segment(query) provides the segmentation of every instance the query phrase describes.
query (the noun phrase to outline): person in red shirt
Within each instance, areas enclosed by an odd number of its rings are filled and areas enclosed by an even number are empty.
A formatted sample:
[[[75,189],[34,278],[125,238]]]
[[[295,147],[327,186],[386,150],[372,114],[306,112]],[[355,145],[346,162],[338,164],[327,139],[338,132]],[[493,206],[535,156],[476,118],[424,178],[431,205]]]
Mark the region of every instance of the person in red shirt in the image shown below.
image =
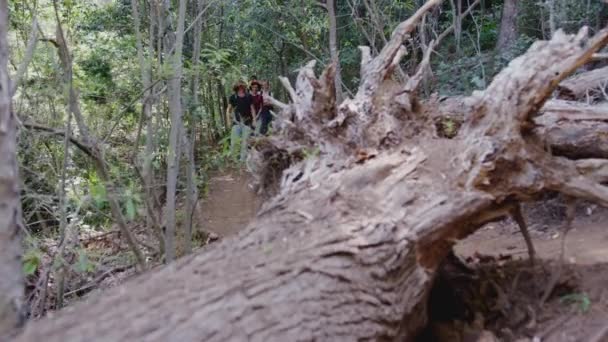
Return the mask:
[[[261,92],[260,91],[261,85],[257,81],[253,81],[250,85],[250,93],[252,97],[253,106],[255,111],[254,112],[254,118],[258,118],[263,106],[263,97]]]

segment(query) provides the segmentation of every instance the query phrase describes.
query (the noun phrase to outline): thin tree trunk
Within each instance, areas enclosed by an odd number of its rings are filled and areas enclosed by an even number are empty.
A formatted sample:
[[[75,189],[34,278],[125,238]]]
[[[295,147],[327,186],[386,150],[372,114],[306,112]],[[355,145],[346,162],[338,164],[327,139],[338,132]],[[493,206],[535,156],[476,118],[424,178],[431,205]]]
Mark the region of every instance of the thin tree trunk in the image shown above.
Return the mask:
[[[58,52],[61,64],[65,74],[65,79],[68,84],[68,101],[69,109],[74,117],[84,143],[90,150],[93,158],[97,174],[104,184],[106,190],[106,194],[112,215],[121,232],[124,236],[137,261],[138,266],[142,270],[146,269],[146,264],[144,256],[136,242],[134,237],[127,225],[119,203],[115,195],[114,185],[111,179],[104,157],[103,146],[97,143],[96,139],[91,135],[85,121],[80,108],[79,95],[73,84],[72,62],[69,49],[62,28],[58,9],[57,0],[53,0],[57,25],[57,35],[56,39],[58,46]]]
[[[456,45],[456,51],[458,56],[460,56],[462,51],[461,50],[462,26],[461,7],[462,9],[462,0],[450,0],[451,8],[452,6],[453,16],[454,34]]]
[[[152,120],[152,106],[154,87],[151,86],[152,68],[151,63],[146,63],[144,55],[144,49],[141,31],[139,8],[139,0],[132,0],[131,5],[136,37],[137,54],[140,68],[142,84],[145,90],[142,100],[142,120],[144,120],[146,125],[146,138],[145,151],[142,163],[143,165],[142,180],[145,193],[146,218],[147,226],[157,238],[159,243],[161,253],[164,253],[164,240],[160,223],[158,218],[155,213],[155,202],[154,177],[152,165],[152,161],[154,150],[154,132]],[[153,50],[154,38],[154,15],[150,14],[150,47],[151,57],[154,56]],[[133,163],[137,162],[137,158],[134,158]],[[139,141],[137,141],[135,146],[139,146]]]
[[[64,255],[68,225],[68,210],[66,201],[67,172],[70,153],[70,149],[69,139],[71,135],[71,128],[72,114],[68,107],[68,117],[65,126],[65,133],[63,144],[64,148],[64,152],[61,171],[61,175],[59,197],[59,203],[61,216],[60,219],[60,233],[59,250],[57,254],[61,260],[65,257]],[[63,307],[63,303],[66,269],[67,265],[62,265],[56,271],[57,292],[56,297],[56,307],[59,309]],[[45,302],[41,303],[43,309],[45,306]],[[46,301],[46,293],[42,298]],[[45,288],[48,284],[44,284]]]
[[[550,37],[553,37],[554,34],[557,30],[557,15],[556,10],[557,12],[556,5],[556,1],[559,1],[557,0],[546,0],[547,6],[548,4],[549,14],[549,19]]]
[[[196,181],[195,142],[196,136],[196,119],[195,112],[200,110],[199,95],[200,74],[198,68],[200,61],[201,37],[202,25],[203,19],[201,18],[195,23],[193,41],[193,48],[192,63],[193,73],[191,82],[192,98],[192,104],[190,108],[189,132],[185,129],[183,135],[185,140],[184,151],[188,161],[187,170],[186,211],[184,228],[185,234],[185,253],[188,254],[192,252],[192,233],[193,217],[195,213],[198,195],[198,191]],[[204,0],[197,0],[197,13],[201,13],[204,9]]]
[[[329,22],[329,35],[330,53],[332,62],[336,67],[335,79],[334,80],[336,95],[336,103],[339,104],[341,103],[343,98],[342,87],[341,70],[339,56],[339,50],[337,33],[336,8],[334,0],[327,0],[326,5],[328,14]]]
[[[496,46],[496,48],[500,54],[501,53],[509,50],[517,40],[518,32],[517,28],[518,6],[518,0],[505,0],[504,3],[502,12],[501,21],[498,39]]]
[[[17,132],[16,119],[11,107],[11,85],[7,67],[9,58],[8,33],[9,25],[7,0],[0,0],[0,337],[8,336],[20,322],[21,304],[23,293],[23,280],[20,255],[21,255],[20,226],[21,216],[19,190],[18,166],[16,155],[17,146],[16,139]]]
[[[169,109],[171,116],[171,125],[169,139],[169,147],[167,157],[167,185],[166,208],[166,229],[165,233],[166,261],[169,262],[173,261],[175,257],[175,243],[174,243],[176,228],[176,201],[177,183],[179,171],[179,158],[180,154],[179,147],[179,136],[182,126],[182,103],[181,89],[182,67],[182,55],[184,32],[184,26],[186,7],[186,0],[179,0],[177,30],[175,37],[174,53],[171,57],[171,63],[173,71],[172,77],[169,83]]]

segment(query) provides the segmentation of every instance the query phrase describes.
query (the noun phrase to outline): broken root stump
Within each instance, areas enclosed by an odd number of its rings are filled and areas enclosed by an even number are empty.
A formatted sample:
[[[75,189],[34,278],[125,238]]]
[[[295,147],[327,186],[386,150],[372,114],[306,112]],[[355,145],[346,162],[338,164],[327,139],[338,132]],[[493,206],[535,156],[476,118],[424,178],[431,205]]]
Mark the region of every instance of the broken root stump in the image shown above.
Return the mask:
[[[425,114],[438,105],[416,99],[417,76],[407,81],[408,91],[390,77],[404,54],[402,42],[415,28],[425,12],[441,1],[428,1],[413,17],[398,26],[391,39],[376,58],[363,48],[362,79],[357,95],[337,106],[333,86],[335,68],[331,66],[317,79],[312,63],[301,69],[294,89],[286,82],[293,104],[283,105],[280,136],[268,140],[260,150],[266,157],[249,160],[256,175],[277,175],[264,169],[278,165],[267,162],[280,153],[281,178],[274,197],[267,202],[247,229],[239,235],[224,240],[200,253],[183,259],[58,313],[54,317],[29,325],[16,341],[89,341],[93,339],[159,341],[210,341],[249,340],[258,341],[337,340],[412,341],[427,323],[427,300],[438,268],[457,240],[469,235],[485,223],[504,215],[504,204],[511,200],[525,200],[550,189],[608,205],[608,189],[580,174],[574,162],[546,153],[542,140],[531,131],[532,119],[559,83],[608,42],[606,29],[590,39],[584,29],[575,36],[557,32],[551,41],[538,42],[503,70],[486,90],[463,99],[469,109],[459,135],[451,140],[433,138],[431,118]]]

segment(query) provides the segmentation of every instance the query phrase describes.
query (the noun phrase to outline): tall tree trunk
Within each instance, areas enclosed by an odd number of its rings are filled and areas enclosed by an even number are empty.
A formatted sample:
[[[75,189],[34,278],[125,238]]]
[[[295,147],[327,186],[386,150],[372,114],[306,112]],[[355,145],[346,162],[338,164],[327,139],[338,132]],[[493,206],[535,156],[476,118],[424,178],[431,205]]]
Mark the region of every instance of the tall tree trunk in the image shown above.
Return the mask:
[[[143,172],[142,179],[145,192],[146,219],[148,228],[154,233],[159,241],[161,252],[164,252],[164,243],[162,235],[162,229],[160,224],[160,220],[155,213],[155,203],[154,176],[152,167],[154,148],[154,132],[152,120],[152,95],[154,90],[151,86],[152,68],[151,63],[146,63],[144,55],[144,49],[140,25],[139,4],[139,0],[132,0],[131,3],[136,38],[137,54],[140,68],[142,84],[145,90],[143,95],[142,104],[142,120],[145,120],[146,126],[146,136],[145,151],[143,161]],[[151,12],[150,25],[150,48],[154,43],[154,17]],[[152,48],[149,52],[153,52]],[[135,143],[139,146],[139,142]]]
[[[462,0],[450,0],[451,7],[453,12],[453,16],[454,34],[456,45],[456,52],[459,57],[462,53],[461,49],[462,27],[462,19],[461,15],[462,11]]]
[[[558,23],[557,6],[556,2],[560,0],[546,0],[545,2],[547,5],[549,12],[549,20],[550,36],[552,37],[555,33],[557,31]]]
[[[169,109],[171,116],[171,125],[169,139],[169,147],[167,157],[167,185],[166,208],[166,228],[165,235],[166,261],[169,262],[173,261],[175,257],[175,243],[174,243],[176,228],[176,202],[177,182],[179,171],[179,158],[180,154],[179,147],[180,139],[180,134],[186,134],[182,130],[183,125],[182,120],[182,102],[181,89],[182,67],[182,55],[186,6],[186,0],[179,0],[177,28],[175,35],[175,41],[174,52],[170,61],[173,71],[172,77],[169,83]]]
[[[185,130],[184,133],[188,132],[188,136],[184,135],[185,140],[190,140],[184,147],[185,154],[188,161],[187,170],[186,211],[184,227],[185,239],[185,251],[188,255],[192,249],[192,223],[196,210],[196,206],[198,195],[198,191],[196,181],[195,142],[196,136],[196,117],[195,112],[200,110],[199,96],[200,74],[199,70],[201,42],[201,36],[203,17],[196,22],[194,27],[192,63],[193,73],[191,81],[192,100],[192,104],[190,108],[189,127],[189,131]],[[202,13],[204,9],[204,0],[198,0],[196,13]]]
[[[8,33],[9,24],[8,17],[8,7],[7,0],[0,0],[0,339],[9,334],[20,323],[20,314],[23,291],[23,280],[21,268],[21,234],[19,225],[21,220],[18,169],[16,154],[17,145],[16,140],[17,131],[16,124],[16,119],[11,107],[11,85],[7,67],[9,58]]]
[[[536,115],[558,83],[591,58],[591,54],[608,43],[608,29],[595,36],[556,34],[552,41],[537,43],[494,78],[489,87],[462,100],[456,110],[467,114],[461,133],[452,140],[435,138],[427,115],[454,110],[455,101],[417,100],[414,91],[422,80],[415,75],[402,85],[391,79],[404,38],[412,33],[424,13],[441,1],[430,0],[411,18],[399,25],[382,51],[374,58],[364,52],[361,67],[361,84],[354,98],[335,108],[334,68],[332,64],[319,78],[314,75],[314,62],[301,69],[295,89],[284,79],[293,104],[276,104],[284,109],[279,119],[291,118],[292,125],[284,125],[279,135],[261,141],[252,157],[252,167],[263,174],[283,159],[280,187],[276,196],[268,201],[245,232],[212,246],[198,255],[177,261],[175,265],[144,275],[118,289],[107,291],[56,315],[53,320],[43,320],[31,325],[15,342],[28,341],[89,341],[93,339],[167,341],[205,341],[382,340],[412,341],[425,323],[427,299],[439,265],[456,241],[476,231],[481,225],[504,215],[505,206],[549,190],[592,200],[608,207],[608,187],[600,185],[596,178],[580,173],[574,161],[552,155],[544,149],[544,141],[529,130]],[[315,147],[320,153],[303,159],[301,155]]]
[[[509,50],[517,40],[518,32],[517,28],[518,6],[518,0],[505,0],[503,5],[500,28],[496,48],[500,52],[504,52]]]
[[[336,94],[336,100],[337,104],[341,103],[343,98],[342,88],[341,67],[340,69],[339,50],[337,32],[336,8],[334,0],[327,0],[326,4],[329,20],[329,36],[330,52],[332,64],[336,65],[336,71],[334,81],[335,88]]]
[[[107,164],[104,156],[103,145],[98,143],[97,139],[91,135],[80,108],[79,94],[73,83],[73,70],[72,59],[62,27],[58,7],[57,0],[53,1],[57,26],[56,41],[58,45],[58,52],[65,79],[68,86],[68,109],[72,114],[79,129],[82,140],[91,152],[97,174],[104,185],[112,216],[135,256],[138,266],[142,270],[146,268],[146,262],[143,254],[128,227],[118,200],[116,196],[115,186],[111,179]]]

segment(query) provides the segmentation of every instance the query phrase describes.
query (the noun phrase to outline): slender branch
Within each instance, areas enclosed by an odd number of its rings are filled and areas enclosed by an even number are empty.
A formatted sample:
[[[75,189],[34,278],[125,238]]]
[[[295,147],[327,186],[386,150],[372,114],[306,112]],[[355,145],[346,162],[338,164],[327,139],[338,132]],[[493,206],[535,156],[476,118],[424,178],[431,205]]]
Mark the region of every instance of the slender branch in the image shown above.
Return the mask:
[[[430,68],[430,58],[435,46],[436,46],[436,43],[433,39],[426,48],[424,52],[423,58],[417,68],[415,75],[413,76],[407,81],[406,88],[407,91],[412,91],[416,89],[424,77],[424,76]]]
[[[435,38],[436,45],[440,45],[439,44],[443,39],[454,31],[455,27],[454,23],[452,23],[449,27],[445,29],[442,33],[438,35],[436,39]],[[475,0],[465,11],[461,13],[459,17],[462,18],[470,14],[475,7],[479,4],[481,0]]]
[[[62,137],[66,137],[66,131],[56,129],[36,123],[30,122],[23,122],[22,126],[30,130],[45,132],[55,136]],[[69,136],[69,141],[75,146],[90,157],[94,158],[93,152],[89,146],[84,142],[70,135]]]

